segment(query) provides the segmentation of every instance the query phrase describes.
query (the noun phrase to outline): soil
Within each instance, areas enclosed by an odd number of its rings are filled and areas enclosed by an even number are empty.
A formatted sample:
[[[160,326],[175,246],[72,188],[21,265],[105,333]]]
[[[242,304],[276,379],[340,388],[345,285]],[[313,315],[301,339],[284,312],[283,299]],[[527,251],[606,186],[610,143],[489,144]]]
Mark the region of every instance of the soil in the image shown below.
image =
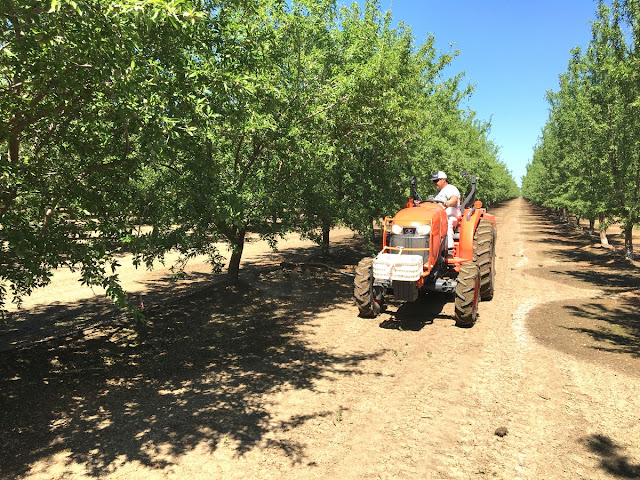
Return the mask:
[[[332,253],[324,256],[310,242],[289,236],[275,253],[255,237],[246,247],[240,285],[228,286],[197,258],[183,280],[173,281],[166,267],[144,272],[124,265],[120,272],[135,302],[143,304],[147,322],[136,326],[94,292],[79,285],[73,273],[57,272],[52,285],[36,293],[0,327],[0,477],[4,479],[265,479],[274,478],[333,479],[569,479],[640,478],[640,267],[597,245],[599,239],[549,217],[546,212],[517,199],[491,209],[498,222],[496,293],[492,301],[481,303],[479,321],[470,330],[454,327],[452,298],[432,293],[411,304],[393,302],[376,320],[359,318],[352,297],[352,272],[364,250],[361,240],[345,229],[332,232]]]

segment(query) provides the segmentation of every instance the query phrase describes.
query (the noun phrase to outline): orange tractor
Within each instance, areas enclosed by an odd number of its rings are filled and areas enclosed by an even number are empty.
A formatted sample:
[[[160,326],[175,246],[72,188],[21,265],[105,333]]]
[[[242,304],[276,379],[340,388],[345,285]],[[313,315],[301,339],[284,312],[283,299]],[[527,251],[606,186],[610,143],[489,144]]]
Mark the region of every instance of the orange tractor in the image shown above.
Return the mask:
[[[354,283],[354,297],[362,317],[375,317],[383,310],[385,295],[392,293],[395,300],[411,302],[418,300],[419,292],[429,291],[455,293],[455,320],[457,326],[472,327],[477,319],[479,300],[492,300],[494,292],[495,266],[495,246],[497,235],[495,216],[486,213],[481,202],[475,200],[477,177],[471,176],[471,190],[461,206],[462,214],[454,231],[454,249],[447,250],[447,215],[442,204],[432,197],[423,202],[417,192],[416,177],[411,178],[412,199],[392,218],[385,217],[382,236],[382,249],[376,258],[363,258],[357,266]],[[463,176],[469,178],[468,172],[462,172]]]

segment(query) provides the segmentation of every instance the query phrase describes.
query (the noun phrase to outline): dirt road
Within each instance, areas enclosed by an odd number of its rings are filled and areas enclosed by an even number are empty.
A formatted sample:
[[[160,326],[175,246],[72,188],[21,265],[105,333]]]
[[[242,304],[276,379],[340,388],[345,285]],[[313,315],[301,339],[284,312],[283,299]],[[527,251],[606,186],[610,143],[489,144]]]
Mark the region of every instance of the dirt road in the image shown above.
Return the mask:
[[[166,272],[145,273],[133,284],[144,294],[150,323],[138,328],[116,324],[89,329],[67,337],[58,333],[80,315],[86,324],[114,316],[96,298],[82,293],[74,283],[60,280],[43,298],[31,300],[26,311],[13,314],[17,327],[0,330],[5,349],[0,355],[0,477],[38,479],[282,479],[569,479],[640,478],[640,268],[592,245],[597,241],[546,218],[543,212],[518,199],[492,210],[498,219],[497,278],[495,299],[481,304],[479,321],[471,330],[454,327],[453,305],[445,295],[428,296],[415,304],[394,304],[376,320],[358,318],[351,297],[351,272],[359,257],[350,234],[340,230],[334,236],[334,256],[315,260],[336,268],[274,268],[283,259],[302,261],[318,251],[307,242],[291,239],[274,255],[260,242],[252,242],[247,251],[243,286],[226,287],[195,266],[187,280],[175,288],[166,281]],[[46,319],[53,319],[60,325],[46,333]],[[16,344],[21,329],[31,344]],[[55,340],[32,344],[47,333]]]

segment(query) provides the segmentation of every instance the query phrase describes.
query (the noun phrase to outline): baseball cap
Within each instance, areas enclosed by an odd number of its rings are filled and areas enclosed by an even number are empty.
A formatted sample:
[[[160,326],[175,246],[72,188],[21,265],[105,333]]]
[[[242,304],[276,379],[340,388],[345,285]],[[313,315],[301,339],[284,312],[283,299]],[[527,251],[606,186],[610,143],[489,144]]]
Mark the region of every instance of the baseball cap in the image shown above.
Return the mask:
[[[447,177],[447,175],[442,171],[435,171],[432,176],[431,179],[431,181],[436,181],[440,179],[446,179]]]

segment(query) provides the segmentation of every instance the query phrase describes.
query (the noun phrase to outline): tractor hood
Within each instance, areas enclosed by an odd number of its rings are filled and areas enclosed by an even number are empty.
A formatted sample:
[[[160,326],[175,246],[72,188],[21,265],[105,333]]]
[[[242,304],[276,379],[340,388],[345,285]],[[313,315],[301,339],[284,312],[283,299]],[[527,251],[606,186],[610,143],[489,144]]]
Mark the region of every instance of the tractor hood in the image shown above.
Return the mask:
[[[441,204],[428,202],[422,202],[416,207],[405,208],[397,212],[397,213],[393,219],[393,222],[402,226],[407,227],[430,224],[434,223],[434,219],[438,224],[444,218],[446,222],[446,214],[444,209]]]

